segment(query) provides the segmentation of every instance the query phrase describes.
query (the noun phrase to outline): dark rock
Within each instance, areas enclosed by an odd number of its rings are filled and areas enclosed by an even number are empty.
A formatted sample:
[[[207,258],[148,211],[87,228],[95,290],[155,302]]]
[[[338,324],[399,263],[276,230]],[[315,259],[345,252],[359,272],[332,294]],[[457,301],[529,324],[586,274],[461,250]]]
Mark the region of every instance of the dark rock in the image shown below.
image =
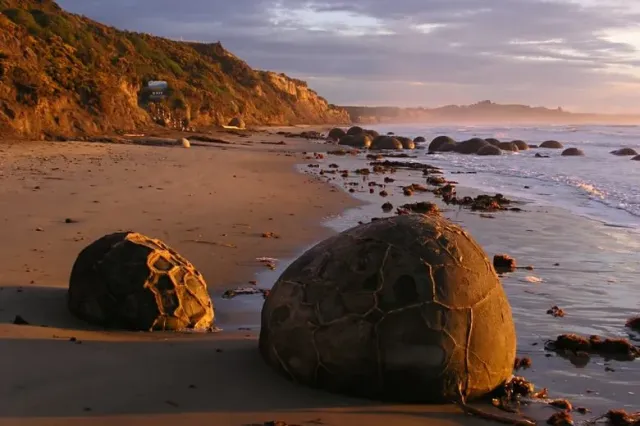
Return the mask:
[[[415,143],[410,138],[406,137],[399,136],[395,138],[397,139],[401,142],[403,149],[408,149],[410,150],[415,149]]]
[[[531,149],[535,149],[539,148],[539,146],[535,144],[528,144],[528,147]]]
[[[413,142],[417,143],[421,143],[426,142],[426,140],[423,136],[419,136],[415,138],[414,137]]]
[[[618,156],[635,156],[639,154],[633,149],[631,148],[623,148],[609,152],[612,154]]]
[[[377,131],[370,129],[366,129],[365,128],[364,133],[370,136],[372,140],[380,135],[379,134]]]
[[[547,419],[546,424],[553,426],[574,426],[574,422],[570,412],[566,411],[561,411],[553,414]]]
[[[547,155],[543,155],[539,153],[536,153],[534,157],[537,158],[549,158],[549,156]]]
[[[502,155],[502,151],[499,147],[492,144],[490,144],[479,149],[476,154],[480,156],[491,156]]]
[[[632,160],[636,161],[640,161],[640,155],[639,155],[632,157]]]
[[[515,140],[511,142],[516,145],[519,150],[524,151],[522,150],[527,150],[529,149],[529,145],[525,142],[521,140]]]
[[[389,136],[377,136],[373,141],[369,149],[376,150],[386,150],[384,149],[396,150],[403,149],[403,145],[397,138]]]
[[[457,143],[454,148],[455,152],[463,154],[474,154],[478,152],[482,148],[488,146],[492,146],[486,140],[479,138],[473,138],[468,140]]]
[[[532,366],[532,362],[530,358],[529,357],[525,357],[523,358],[516,358],[514,364],[514,370],[519,371],[517,370],[523,369],[527,369],[531,367]]]
[[[553,306],[552,308],[547,311],[547,314],[551,315],[554,317],[563,317],[565,316],[565,312],[560,308],[557,306]]]
[[[447,136],[439,136],[434,138],[428,147],[428,151],[433,152],[442,152],[453,151],[456,144],[455,140]]]
[[[402,209],[417,213],[435,215],[440,214],[440,210],[435,203],[428,202],[420,202],[405,204],[401,206]]]
[[[499,144],[499,148],[504,151],[518,152],[519,150],[518,146],[513,142],[502,142]]]
[[[638,317],[632,318],[627,321],[626,326],[627,327],[633,330],[638,331],[640,332],[640,316]]]
[[[597,354],[608,358],[612,358],[618,360],[625,360],[630,361],[640,357],[640,349],[633,345],[626,339],[612,339],[608,338],[604,339],[598,336],[591,336],[587,338],[574,334],[565,334],[557,337],[556,341],[548,341],[544,347],[548,350],[560,353],[567,351],[575,353],[582,352],[589,354]]]
[[[334,128],[329,131],[328,135],[328,139],[335,141],[339,141],[340,139],[346,135],[346,131],[340,128]]]
[[[571,147],[573,148],[568,148],[564,150],[561,154],[563,156],[583,156],[585,155],[583,151],[577,148],[575,148]]]
[[[540,144],[540,148],[560,149],[564,148],[563,147],[563,144],[557,141],[553,140],[547,140]]]
[[[494,267],[497,271],[502,272],[508,272],[515,271],[517,266],[516,265],[516,260],[508,255],[506,254],[498,254],[494,255],[493,262]]]
[[[440,176],[429,176],[427,179],[427,183],[434,186],[441,186],[447,183],[446,179]]]
[[[385,202],[382,206],[382,210],[386,212],[390,211],[395,207],[389,202]]]
[[[29,325],[31,324],[22,317],[23,316],[17,315],[16,315],[13,321],[13,324],[18,325]]]
[[[346,133],[348,135],[358,135],[364,133],[364,129],[358,126],[354,126],[350,128],[349,128]]]
[[[486,138],[483,140],[485,140],[490,144],[497,147],[498,145],[499,147],[500,141],[498,139],[494,138]]]
[[[241,129],[243,129],[247,126],[246,125],[244,121],[241,117],[233,117],[235,118],[231,119],[228,125],[231,126],[237,127]]]

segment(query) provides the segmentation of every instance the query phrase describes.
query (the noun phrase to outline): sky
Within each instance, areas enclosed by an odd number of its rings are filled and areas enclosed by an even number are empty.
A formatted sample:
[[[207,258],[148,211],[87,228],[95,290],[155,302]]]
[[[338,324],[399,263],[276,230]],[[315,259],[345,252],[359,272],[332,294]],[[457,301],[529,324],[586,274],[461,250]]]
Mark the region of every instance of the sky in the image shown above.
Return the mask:
[[[305,80],[332,104],[347,105],[437,106],[451,104],[471,104],[485,99],[500,103],[519,103],[585,112],[640,113],[640,3],[636,0],[180,0],[57,0],[63,8],[120,28],[191,41],[222,42],[223,46],[253,67],[280,72]]]

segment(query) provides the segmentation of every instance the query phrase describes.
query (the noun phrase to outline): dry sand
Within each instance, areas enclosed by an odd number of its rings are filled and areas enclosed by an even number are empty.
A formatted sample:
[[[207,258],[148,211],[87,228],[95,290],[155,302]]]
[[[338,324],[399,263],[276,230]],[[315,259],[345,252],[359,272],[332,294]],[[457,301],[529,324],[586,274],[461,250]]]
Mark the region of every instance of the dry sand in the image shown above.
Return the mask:
[[[331,233],[319,224],[323,218],[358,204],[355,200],[328,185],[295,172],[294,165],[302,160],[302,151],[326,149],[321,145],[290,138],[283,147],[259,142],[278,142],[282,137],[258,132],[250,138],[230,137],[231,145],[212,144],[190,148],[86,143],[6,143],[0,147],[0,282],[0,425],[91,425],[114,424],[139,425],[242,425],[277,420],[306,425],[382,425],[467,424],[481,422],[463,415],[453,406],[388,406],[298,387],[273,373],[260,359],[257,349],[257,332],[230,329],[214,334],[131,333],[96,330],[73,318],[66,310],[65,299],[69,271],[80,249],[104,234],[127,228],[163,239],[190,259],[204,274],[214,295],[250,280],[261,267],[254,259],[263,256],[283,258]],[[23,316],[31,325],[13,325],[15,315]],[[262,232],[276,232],[281,238],[262,238]],[[217,316],[232,317],[233,313],[219,311]]]

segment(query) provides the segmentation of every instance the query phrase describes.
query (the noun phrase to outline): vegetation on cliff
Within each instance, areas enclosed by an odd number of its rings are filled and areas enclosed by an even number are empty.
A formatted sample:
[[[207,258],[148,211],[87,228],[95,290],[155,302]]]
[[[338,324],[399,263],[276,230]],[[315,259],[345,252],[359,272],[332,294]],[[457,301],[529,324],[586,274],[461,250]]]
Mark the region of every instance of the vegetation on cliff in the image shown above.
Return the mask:
[[[206,44],[180,42],[144,34],[119,30],[64,11],[52,0],[0,0],[0,132],[35,138],[132,130],[151,125],[154,121],[173,127],[183,127],[227,124],[232,117],[241,116],[249,124],[337,123],[349,121],[346,111],[330,105],[303,82],[280,74],[255,70],[223,48],[220,43]],[[158,102],[150,102],[143,89],[150,80],[164,80],[169,86],[166,98]]]

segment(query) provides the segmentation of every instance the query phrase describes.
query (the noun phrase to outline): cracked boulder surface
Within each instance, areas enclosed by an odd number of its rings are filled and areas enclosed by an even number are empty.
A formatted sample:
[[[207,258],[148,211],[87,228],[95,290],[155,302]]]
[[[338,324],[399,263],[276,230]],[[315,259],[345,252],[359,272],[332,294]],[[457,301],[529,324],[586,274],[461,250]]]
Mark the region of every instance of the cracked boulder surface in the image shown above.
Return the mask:
[[[159,330],[212,329],[214,320],[214,309],[204,278],[191,263],[163,242],[134,232],[120,232],[104,236],[83,249],[74,263],[71,274],[68,295],[68,308],[76,316],[86,321],[102,327],[144,331]]]
[[[441,217],[410,214],[383,219],[355,227],[319,243],[301,256],[282,273],[263,306],[260,351],[267,363],[295,382],[335,392],[390,401],[435,403],[459,400],[459,388],[468,399],[484,396],[506,382],[512,374],[516,349],[516,338],[511,309],[502,286],[489,259],[473,238],[458,226]]]

